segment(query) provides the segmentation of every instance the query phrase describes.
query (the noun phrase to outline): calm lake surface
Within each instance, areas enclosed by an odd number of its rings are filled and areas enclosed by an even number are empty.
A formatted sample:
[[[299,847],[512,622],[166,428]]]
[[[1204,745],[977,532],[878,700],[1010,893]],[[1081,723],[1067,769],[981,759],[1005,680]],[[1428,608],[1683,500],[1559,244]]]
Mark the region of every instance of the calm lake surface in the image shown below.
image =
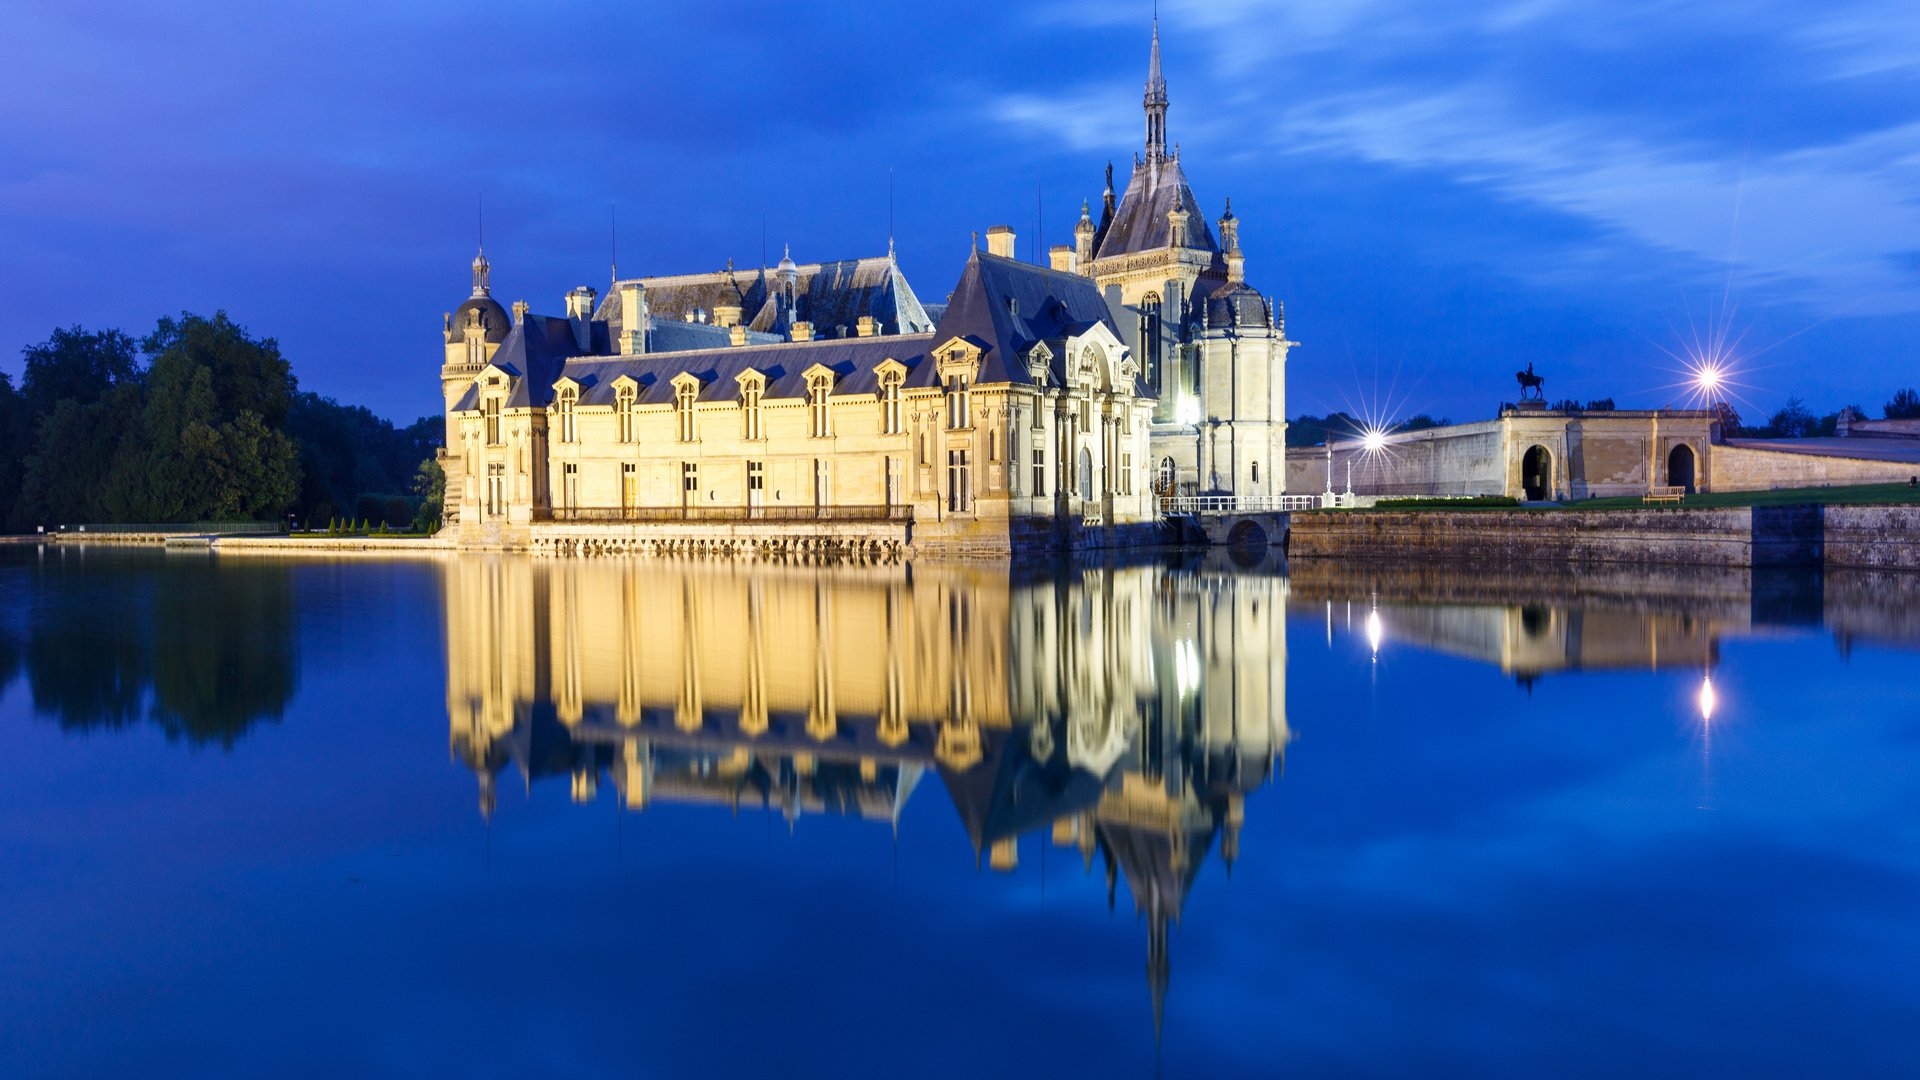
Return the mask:
[[[1217,555],[1149,565],[1061,569],[813,568],[505,558],[331,561],[31,546],[0,549],[0,1076],[612,1076],[1485,1074],[1914,1075],[1920,1063],[1920,591],[1914,578],[1683,573],[1473,574],[1441,569],[1242,565]]]

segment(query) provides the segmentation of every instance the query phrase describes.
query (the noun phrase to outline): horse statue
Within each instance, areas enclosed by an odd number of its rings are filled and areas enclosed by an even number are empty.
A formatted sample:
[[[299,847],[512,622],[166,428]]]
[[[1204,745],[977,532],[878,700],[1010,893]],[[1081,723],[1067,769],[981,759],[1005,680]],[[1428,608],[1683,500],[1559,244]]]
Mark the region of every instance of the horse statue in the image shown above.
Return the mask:
[[[1521,388],[1521,400],[1544,400],[1544,377],[1534,373],[1532,361],[1524,372],[1516,372],[1516,378]]]

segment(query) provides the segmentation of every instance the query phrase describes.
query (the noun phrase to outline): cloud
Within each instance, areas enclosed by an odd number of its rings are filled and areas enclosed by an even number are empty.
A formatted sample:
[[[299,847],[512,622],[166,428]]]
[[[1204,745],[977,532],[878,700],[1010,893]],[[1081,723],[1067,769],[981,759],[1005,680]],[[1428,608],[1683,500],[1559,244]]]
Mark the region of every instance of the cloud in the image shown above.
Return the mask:
[[[1176,103],[1206,102],[1180,120],[1213,140],[1239,132],[1241,152],[1249,132],[1267,156],[1302,155],[1411,172],[1490,196],[1496,216],[1501,205],[1547,210],[1588,226],[1583,236],[1563,235],[1519,256],[1512,273],[1563,280],[1572,266],[1660,276],[1683,288],[1734,273],[1740,286],[1827,316],[1920,312],[1920,292],[1903,254],[1920,247],[1920,123],[1913,109],[1888,105],[1886,80],[1920,65],[1920,26],[1889,4],[1853,3],[1814,13],[1769,0],[1699,8],[1651,1],[1605,4],[1574,0],[1512,0],[1464,7],[1401,0],[1168,0],[1161,10]],[[994,116],[1082,147],[1117,144],[1131,96],[1075,84],[1049,94],[1026,92],[992,102]],[[1075,1],[1050,6],[1037,19],[1138,24],[1138,14]]]

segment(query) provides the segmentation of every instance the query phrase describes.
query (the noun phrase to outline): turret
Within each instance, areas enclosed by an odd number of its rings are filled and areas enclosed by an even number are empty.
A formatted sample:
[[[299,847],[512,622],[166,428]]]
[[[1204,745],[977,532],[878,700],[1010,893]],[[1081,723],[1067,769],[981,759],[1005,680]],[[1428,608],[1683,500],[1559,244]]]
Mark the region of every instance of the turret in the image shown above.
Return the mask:
[[[1090,209],[1087,203],[1083,201],[1082,215],[1074,230],[1076,268],[1083,274],[1091,275],[1091,268],[1096,230],[1090,216]],[[1107,197],[1111,198],[1111,191]]]
[[[1228,273],[1229,284],[1240,284],[1244,282],[1244,257],[1239,244],[1237,219],[1232,211],[1230,197],[1223,215],[1218,222],[1220,243],[1225,255]]]

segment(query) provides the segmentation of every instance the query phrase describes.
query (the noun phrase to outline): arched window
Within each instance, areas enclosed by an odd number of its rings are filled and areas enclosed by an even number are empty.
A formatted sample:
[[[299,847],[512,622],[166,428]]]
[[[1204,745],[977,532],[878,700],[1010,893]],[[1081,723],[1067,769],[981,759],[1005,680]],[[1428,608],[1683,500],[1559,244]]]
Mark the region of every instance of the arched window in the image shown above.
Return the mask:
[[[1258,485],[1260,477],[1259,463],[1255,461],[1251,463],[1251,481]]]
[[[901,401],[902,374],[897,371],[889,371],[881,377],[880,396],[882,416],[882,433],[890,435],[900,434],[902,430]]]
[[[741,393],[741,402],[743,413],[743,438],[750,441],[756,441],[763,438],[761,403],[763,390],[759,384],[750,382],[743,385]]]
[[[811,424],[811,436],[817,438],[828,438],[831,434],[829,403],[831,380],[829,376],[822,374],[811,377],[808,382],[808,400]]]
[[[634,411],[636,399],[634,389],[629,386],[623,386],[618,390],[616,398],[616,410],[618,425],[618,441],[623,444],[631,444],[634,440]]]
[[[676,389],[676,412],[678,423],[678,434],[680,442],[694,442],[696,435],[694,420],[694,410],[697,394],[697,388],[691,381],[680,384]]]
[[[571,443],[576,441],[575,417],[577,401],[577,389],[570,386],[560,388],[557,394],[557,405],[560,441],[564,443]]]

